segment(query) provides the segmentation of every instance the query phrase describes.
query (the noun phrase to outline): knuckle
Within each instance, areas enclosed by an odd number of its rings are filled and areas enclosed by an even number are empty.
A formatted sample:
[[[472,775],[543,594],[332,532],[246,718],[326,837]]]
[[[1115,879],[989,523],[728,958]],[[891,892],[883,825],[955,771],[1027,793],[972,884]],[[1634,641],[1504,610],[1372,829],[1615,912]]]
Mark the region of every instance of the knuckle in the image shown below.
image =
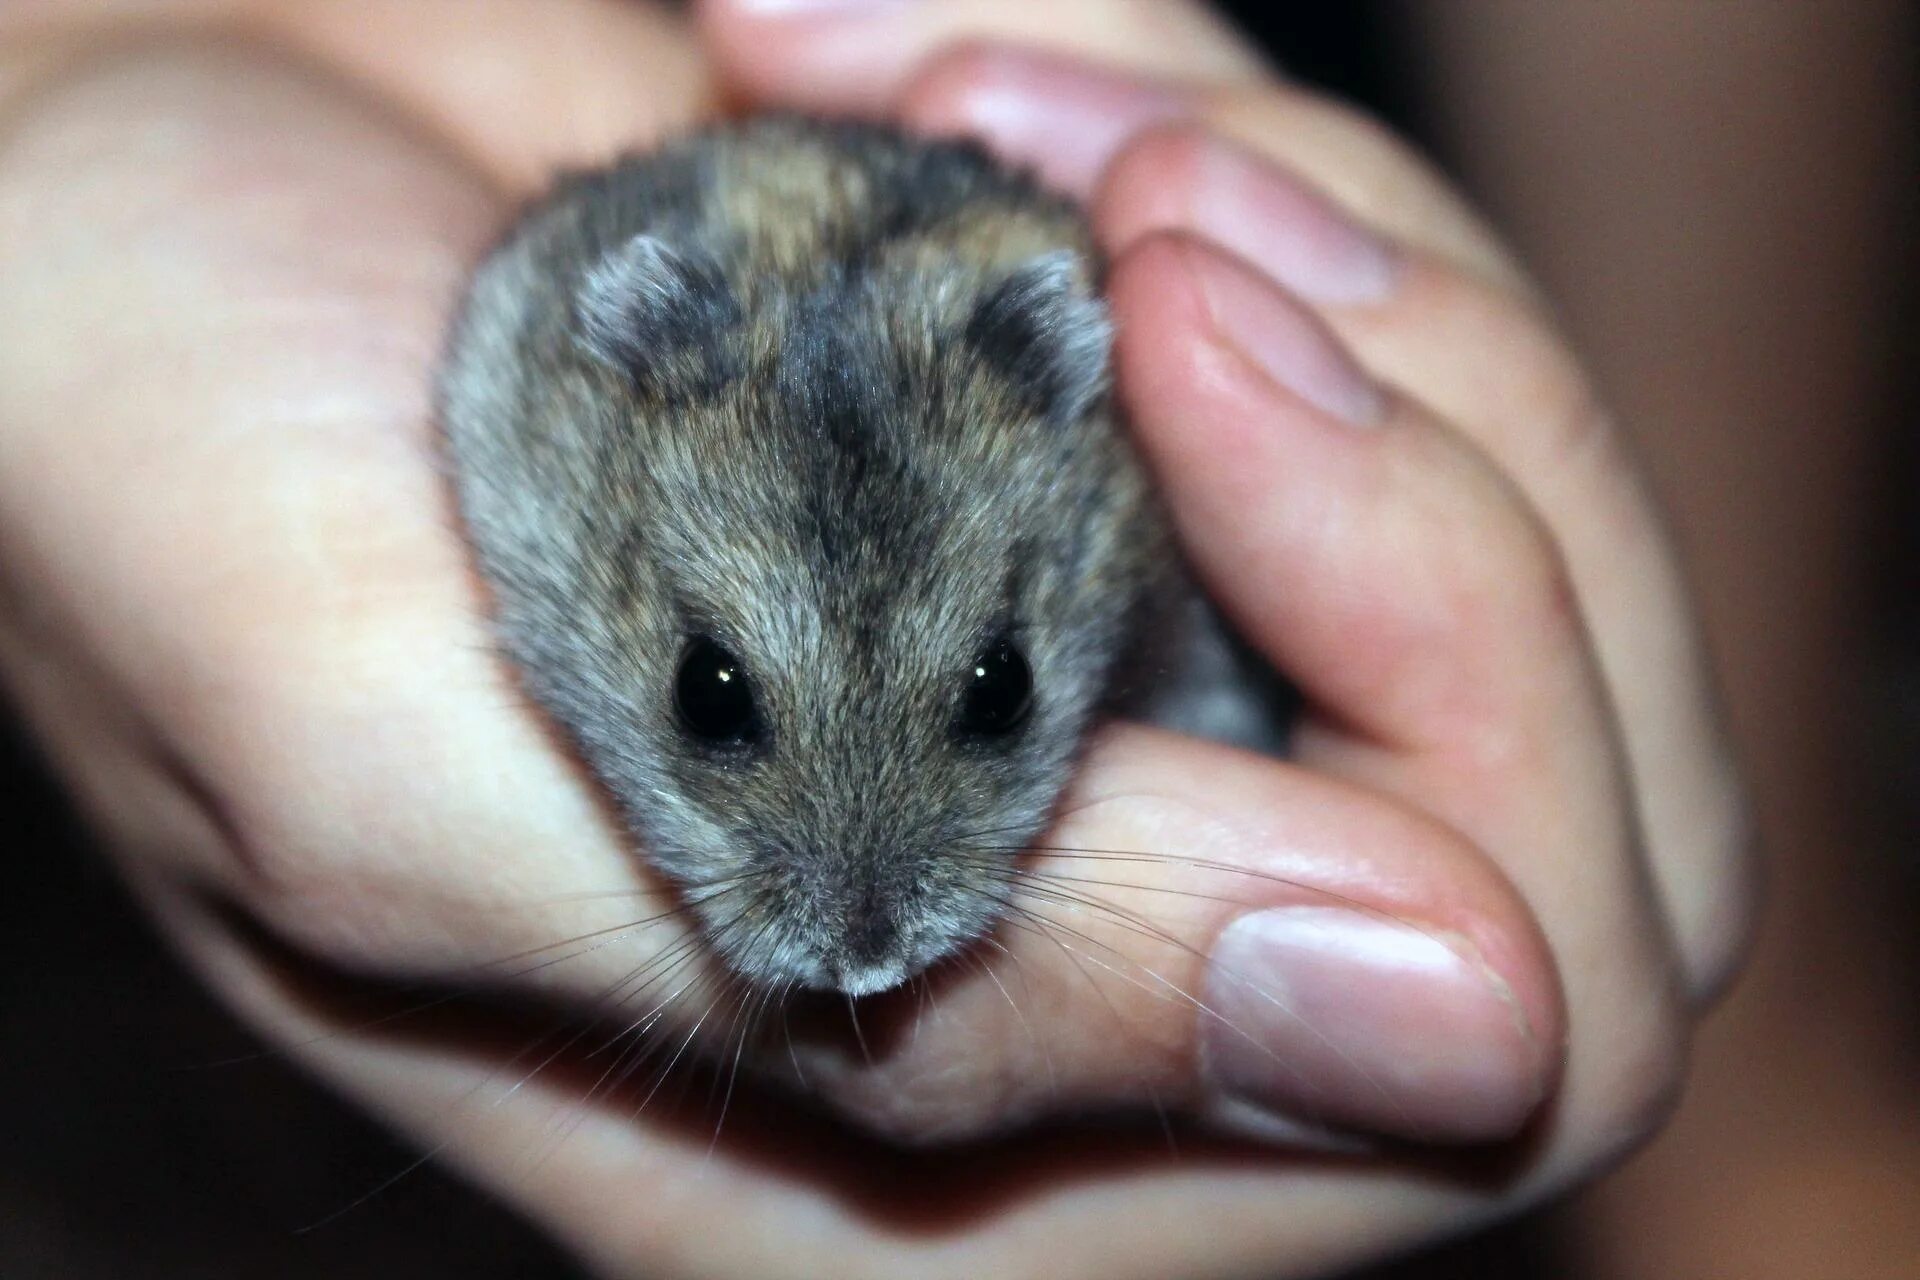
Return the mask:
[[[1227,135],[1295,169],[1339,201],[1414,247],[1427,246],[1472,274],[1519,294],[1529,288],[1522,272],[1488,226],[1453,189],[1437,166],[1384,122],[1360,108],[1299,87],[1266,85],[1219,89],[1209,96],[1204,115]]]
[[[1205,115],[1228,130],[1262,139],[1280,139],[1306,131],[1335,135],[1356,153],[1371,161],[1383,154],[1408,164],[1424,164],[1415,151],[1376,115],[1361,107],[1294,84],[1264,83],[1225,85],[1208,94]]]
[[[1577,592],[1564,555],[1548,525],[1508,484],[1490,475],[1484,477],[1489,487],[1497,489],[1472,505],[1474,514],[1456,526],[1455,545],[1442,561],[1453,581],[1456,597],[1449,612],[1464,625],[1476,629],[1490,622],[1502,629],[1559,643],[1577,635],[1582,627]]]
[[[1494,453],[1511,456],[1518,470],[1548,478],[1602,461],[1618,466],[1623,460],[1614,420],[1599,398],[1591,380],[1543,304],[1531,294],[1427,258],[1417,268],[1420,303],[1406,318],[1427,332],[1438,328],[1455,335],[1459,348],[1499,354],[1497,394],[1489,394],[1488,363],[1474,361],[1448,369],[1428,370],[1428,381],[1437,383],[1444,410],[1456,416],[1495,417],[1483,425]],[[1416,331],[1414,341],[1431,341]]]
[[[1461,348],[1499,354],[1497,366],[1469,360],[1437,368],[1429,362],[1421,364],[1422,384],[1448,418],[1473,424],[1473,434],[1491,458],[1511,474],[1525,478],[1546,508],[1562,514],[1576,508],[1595,545],[1654,545],[1656,554],[1665,555],[1660,527],[1638,463],[1619,422],[1550,315],[1536,298],[1430,261],[1421,269],[1423,302],[1405,319],[1416,328],[1407,335],[1420,351],[1430,341],[1417,331],[1435,328],[1454,334]]]
[[[1096,232],[1110,251],[1119,251],[1138,237],[1160,231],[1191,227],[1197,222],[1192,203],[1209,138],[1208,130],[1192,121],[1173,121],[1148,126],[1131,136],[1104,167],[1089,205]]]
[[[1520,539],[1522,546],[1515,558],[1518,563],[1517,578],[1520,584],[1518,604],[1532,625],[1528,629],[1538,634],[1559,639],[1574,635],[1582,629],[1581,614],[1577,593],[1565,557],[1539,520],[1524,521],[1527,531]]]
[[[981,37],[961,37],[943,46],[927,57],[908,79],[898,100],[898,112],[908,121],[922,127],[938,127],[952,123],[955,111],[967,97],[1001,76],[1010,56],[1006,48]]]
[[[1535,325],[1532,329],[1533,357],[1520,367],[1531,371],[1515,403],[1536,405],[1525,437],[1515,443],[1524,451],[1516,460],[1516,465],[1554,485],[1577,482],[1590,493],[1605,495],[1638,495],[1638,479],[1612,412],[1599,398],[1589,378],[1553,335]]]
[[[1115,154],[1110,164],[1110,174],[1164,179],[1194,174],[1212,140],[1212,133],[1204,124],[1186,119],[1177,119],[1149,125],[1132,134]]]

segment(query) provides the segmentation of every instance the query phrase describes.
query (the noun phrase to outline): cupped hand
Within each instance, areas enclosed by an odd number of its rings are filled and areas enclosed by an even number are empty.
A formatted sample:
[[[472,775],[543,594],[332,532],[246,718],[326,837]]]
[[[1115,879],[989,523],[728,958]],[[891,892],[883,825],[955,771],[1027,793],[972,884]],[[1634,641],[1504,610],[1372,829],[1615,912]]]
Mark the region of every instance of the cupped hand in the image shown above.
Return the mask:
[[[1514,1210],[1604,1165],[1651,1128],[1676,1084],[1689,1022],[1731,966],[1748,910],[1739,805],[1671,554],[1606,416],[1500,246],[1416,160],[1356,115],[1279,83],[1198,8],[1081,0],[1071,5],[705,6],[699,15],[733,95],[756,104],[894,112],[924,129],[971,132],[1086,196],[1111,254],[1119,389],[1197,568],[1244,634],[1304,689],[1311,710],[1286,764],[1124,725],[1102,733],[1056,828],[1020,871],[1016,915],[980,953],[850,1031],[819,1010],[771,1011],[704,970],[678,916],[494,655],[433,450],[430,371],[461,275],[544,171],[650,138],[701,111],[707,78],[677,20],[637,5],[507,2],[486,8],[396,2],[345,6],[198,3],[148,9],[143,32],[15,7],[0,196],[0,674],[133,881],[197,965],[293,1051],[556,1231],[610,1274],[1310,1275]],[[347,979],[396,978],[534,996],[451,1026],[438,1008],[374,1019],[341,997]],[[730,1070],[740,1059],[839,1113],[826,1121]],[[1073,1119],[1092,1112],[1167,1117],[1167,1129]],[[723,1069],[686,1089],[692,1057]]]

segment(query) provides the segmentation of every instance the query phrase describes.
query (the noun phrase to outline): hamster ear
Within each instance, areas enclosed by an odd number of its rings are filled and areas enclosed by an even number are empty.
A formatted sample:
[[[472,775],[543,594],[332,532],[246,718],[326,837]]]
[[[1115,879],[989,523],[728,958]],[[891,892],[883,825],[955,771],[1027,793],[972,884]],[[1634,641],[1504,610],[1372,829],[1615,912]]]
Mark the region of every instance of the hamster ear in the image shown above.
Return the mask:
[[[717,261],[705,251],[680,249],[653,235],[642,233],[608,254],[587,272],[575,301],[582,346],[595,359],[642,382],[656,381],[685,365],[688,352],[710,352],[713,343],[741,320],[741,308]]]
[[[986,360],[1031,395],[1047,416],[1058,422],[1069,422],[1085,414],[1108,388],[1112,328],[1105,305],[1090,291],[1086,261],[1072,251],[1060,251],[1032,259],[990,290],[977,305],[965,332],[970,345]]]

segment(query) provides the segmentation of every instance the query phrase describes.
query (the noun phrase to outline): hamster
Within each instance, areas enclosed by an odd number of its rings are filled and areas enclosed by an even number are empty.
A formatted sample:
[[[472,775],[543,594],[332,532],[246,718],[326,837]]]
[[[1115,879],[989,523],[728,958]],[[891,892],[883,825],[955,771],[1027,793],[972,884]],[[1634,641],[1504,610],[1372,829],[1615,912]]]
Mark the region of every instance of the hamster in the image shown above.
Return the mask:
[[[982,872],[982,859],[1009,860],[1047,824],[1094,720],[1178,688],[1192,707],[1199,668],[1219,669],[1163,517],[1109,397],[1110,322],[1098,292],[1100,264],[1080,213],[969,143],[919,140],[880,126],[779,117],[723,125],[600,171],[572,174],[526,212],[477,270],[454,326],[437,391],[460,516],[490,590],[506,654],[619,806],[645,858],[686,896],[713,951],[752,984],[866,995],[896,986],[990,930],[1002,907],[1006,879]]]

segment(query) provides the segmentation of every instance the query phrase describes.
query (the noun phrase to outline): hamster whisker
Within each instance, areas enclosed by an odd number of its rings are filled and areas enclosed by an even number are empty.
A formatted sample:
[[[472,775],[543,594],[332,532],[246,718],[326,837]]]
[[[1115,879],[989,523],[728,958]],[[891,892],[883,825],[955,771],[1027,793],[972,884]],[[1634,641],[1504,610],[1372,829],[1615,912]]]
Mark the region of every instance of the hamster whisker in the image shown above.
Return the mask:
[[[663,1038],[653,1033],[670,1009],[682,1001],[691,997],[706,984],[718,984],[716,991],[709,997],[708,1010],[712,1008],[726,987],[724,976],[703,970],[698,971],[666,995],[646,1017],[634,1036],[630,1045],[622,1054],[618,1069],[608,1082],[608,1090],[624,1087],[638,1076],[674,1042],[671,1037]],[[629,1114],[629,1119],[637,1118],[644,1111],[654,1095],[669,1075],[678,1055],[678,1051],[657,1073],[647,1093]],[[684,957],[682,963],[692,959]]]
[[[1130,932],[1168,946],[1211,964],[1211,957],[1189,943],[1136,913],[1111,902],[1075,891],[1040,888],[1036,891],[1046,900],[1062,905],[1097,911]],[[1214,965],[1212,971],[1226,976],[1280,1007],[1270,991],[1237,972]],[[1116,955],[1125,955],[1109,944],[1098,943]],[[1182,990],[1181,994],[1189,1001],[1199,1005],[1197,999]],[[1027,889],[1035,892],[1035,886],[1028,884]],[[1206,1010],[1214,1017],[1220,1016],[1211,1010]],[[1299,1017],[1289,1009],[1288,1016]],[[1153,972],[1141,966],[1143,972]]]
[[[573,1026],[575,1030],[489,1103],[489,1108],[502,1105],[572,1052],[612,1009],[634,1003],[648,992],[666,984],[702,954],[702,937],[692,931],[605,987],[590,1000],[584,1017],[565,1017],[534,1038],[465,1093],[452,1107],[456,1111],[506,1070]],[[680,984],[602,1043],[578,1056],[583,1063],[589,1061],[628,1039],[631,1045],[617,1054],[586,1091],[567,1105],[567,1118],[558,1121],[530,1157],[527,1174],[534,1172],[578,1129],[595,1099],[638,1072],[657,1049],[648,1034],[698,978]],[[717,901],[738,890],[748,877],[742,876],[647,920],[651,922],[685,914],[692,906]],[[529,972],[596,949],[618,939],[609,940],[520,972]],[[749,902],[722,924],[731,924],[753,909]]]
[[[1204,959],[1203,954],[1150,919],[1117,904],[1074,889],[1056,887],[1059,879],[1074,883],[1107,884],[1077,877],[1054,877],[1035,873],[1030,869],[981,864],[978,869],[991,876],[999,883],[1040,896],[1043,900],[1096,911],[1133,933]],[[1172,889],[1168,891],[1184,896],[1210,897]],[[1150,886],[1125,885],[1129,888],[1154,888]],[[998,899],[1005,905],[1013,905],[1009,899]]]
[[[975,829],[958,838],[963,842],[978,840],[986,837],[1018,832],[1033,834],[1032,823],[1022,822]],[[1051,820],[1055,823],[1083,812],[1107,801],[1107,797],[1092,797],[1073,804],[1056,806],[1051,812]]]
[[[853,1034],[866,1066],[871,1070],[874,1066],[874,1060],[863,1032],[859,1024],[856,999],[848,993],[844,998]]]
[[[1200,870],[1258,880],[1307,892],[1369,915],[1403,925],[1409,929],[1434,937],[1429,929],[1390,910],[1327,887],[1257,869],[1180,854],[1039,845],[1013,846],[965,846],[975,853],[1044,854],[1050,859],[1077,860],[1108,863],[1172,864]],[[1153,892],[1200,895],[1194,891],[1125,881],[1125,887]],[[1016,873],[1030,877],[1056,877],[1060,874],[1029,866],[1015,866]],[[993,866],[1012,865],[1003,863],[987,863]]]
[[[1097,911],[1132,932],[1160,942],[1201,959],[1209,959],[1194,947],[1138,913],[1066,885],[1109,883],[1030,868],[990,863],[980,868],[1005,883],[1019,885],[1055,903]],[[1294,887],[1311,890],[1429,937],[1433,931],[1390,911],[1359,902],[1337,892],[1277,877],[1261,876]],[[1215,965],[1213,970],[1282,1010],[1289,1017],[1306,1025],[1299,1014],[1276,998],[1271,989],[1252,980],[1244,974]],[[1141,889],[1183,897],[1230,902],[1237,900],[1223,895],[1213,895],[1167,886],[1141,885],[1128,882],[1113,887]],[[1127,854],[1120,861],[1140,860]],[[1246,1034],[1234,1026],[1235,1034]]]
[[[722,1098],[720,1110],[704,1159],[710,1161],[719,1141],[738,1079],[743,1055],[750,1038],[755,1036],[768,1001],[774,994],[773,988],[765,988],[753,994],[751,1004],[742,1022],[739,1040],[728,1071],[726,1089]]]
[[[1117,947],[1031,908],[1020,908],[1028,919],[1047,930],[1059,930],[1130,965],[1151,980],[1152,985],[1128,974],[1115,965],[1091,953],[1060,942],[1062,947],[1125,982],[1160,999],[1185,1004],[1232,1032],[1281,1065],[1286,1065],[1280,1057],[1235,1022],[1180,985]],[[1297,1020],[1300,1016],[1275,999],[1275,1004]],[[1109,1000],[1108,1004],[1118,1020],[1124,1021]],[[1241,981],[1246,981],[1241,975],[1234,975]]]
[[[1038,1037],[1024,1012],[986,958],[980,955],[972,958],[1004,998],[1030,1043],[1041,1056],[1046,1067],[1050,1093],[1058,1094],[1057,1076],[1050,1050]],[[981,941],[1018,964],[1018,957],[1009,949],[990,936]]]
[[[1084,895],[1042,889],[1037,890],[1043,901],[1096,911],[1128,931],[1151,941],[1167,945],[1202,959],[1207,957],[1196,948],[1135,914],[1113,904]],[[1199,1005],[1199,1001],[1184,989],[1114,946],[1029,906],[1006,899],[1000,899],[1007,909],[1017,912],[1033,923],[1060,930],[1091,945],[1127,960],[1185,1001]],[[1032,892],[1036,886],[1027,884],[1020,887]],[[1002,883],[1015,884],[1009,878]]]
[[[1058,919],[1040,912],[1032,907],[1022,907],[1030,918],[1043,921],[1053,928],[1087,944],[1129,961],[1144,974],[1153,979],[1165,991],[1173,993],[1176,997],[1204,1009],[1204,1005],[1182,987],[1120,949]],[[1081,952],[1084,958],[1147,990],[1151,989],[1124,975],[1088,952]],[[1118,922],[1153,940],[1164,941],[1164,937],[1139,926],[1134,922],[1121,918]],[[1097,908],[1098,904],[1065,900],[1062,905],[1093,906]]]
[[[933,982],[924,971],[911,978],[916,1001],[914,1025],[910,1040],[912,1044],[917,1044],[930,1005],[934,1005],[937,1017],[936,997],[933,988]]]
[[[648,992],[672,980],[673,975],[702,951],[698,934],[689,934],[629,972],[596,997],[578,1032],[561,1049],[561,1054],[576,1045],[614,1009],[630,1005],[646,996]],[[638,1042],[684,989],[685,985],[653,1004],[652,1008],[613,1032],[603,1043],[581,1055],[582,1062],[590,1062],[631,1037]],[[608,1073],[615,1072],[626,1055],[624,1050],[608,1069]],[[591,1088],[586,1096],[589,1101],[595,1093]]]
[[[673,1006],[700,982],[714,980],[716,975],[702,972],[680,984],[622,1029],[599,1052],[625,1039],[631,1042],[588,1091],[579,1104],[582,1110],[598,1095],[633,1078],[671,1042],[658,1040],[651,1034]],[[744,984],[733,974],[717,974],[718,988],[686,1037],[681,1038],[670,1059],[658,1072],[647,1093],[631,1115],[636,1119],[647,1107],[718,1007],[734,998]],[[704,952],[704,937],[697,933],[691,934],[668,953],[672,958],[668,966],[646,984],[650,987],[661,985]],[[755,896],[725,919],[709,926],[715,933],[725,933],[762,905]],[[769,930],[765,923],[747,946],[751,950]],[[740,1046],[735,1055],[737,1061],[745,1046],[750,1028],[742,1028]],[[631,1003],[641,990],[620,997],[621,1003]],[[730,1043],[733,1031],[730,1023],[727,1039]],[[739,1010],[736,1006],[735,1023],[739,1022]]]
[[[781,1019],[781,1027],[789,1061],[794,1073],[795,1079],[802,1090],[806,1090],[810,1087],[804,1070],[801,1065],[797,1049],[793,1040],[789,1016],[789,998],[794,984],[791,979],[783,988],[778,1006]]]
[[[650,895],[661,891],[651,886],[635,886],[623,889],[584,891],[523,900],[510,904],[500,904],[498,910],[523,910],[529,907],[554,906]],[[707,891],[736,888],[743,882],[757,878],[762,874],[758,869],[750,869],[734,875],[704,882],[679,891],[683,901],[677,909],[683,910],[711,899],[715,895]]]
[[[301,1235],[320,1230],[383,1194],[438,1157],[451,1146],[458,1132],[450,1126],[447,1137],[436,1143],[347,1203],[318,1219],[294,1229],[294,1234]],[[446,1118],[450,1119],[474,1100],[475,1096],[574,1022],[571,1016],[560,1018],[467,1088],[447,1107]],[[517,1093],[566,1051],[566,1044],[538,1063],[487,1104],[489,1109],[499,1106]],[[459,998],[457,994],[377,1021],[385,1021]],[[601,991],[602,999],[634,979],[631,972]],[[332,1035],[315,1038],[314,1044],[358,1029],[348,1028]],[[584,1029],[566,1043],[572,1044],[584,1033]]]
[[[1324,1039],[1310,1021],[1275,994],[1271,987],[1237,970],[1213,964],[1210,957],[1187,942],[1161,930],[1135,913],[1084,894],[1040,889],[1043,900],[1099,911],[1123,928],[1209,962],[1211,974],[1224,977],[1269,1004],[1319,1038]],[[1237,1023],[1186,990],[1118,948],[1029,907],[1019,907],[1030,919],[1042,921],[1133,965],[1178,998],[1239,1037],[1279,1065],[1291,1071],[1292,1066]],[[1391,1092],[1359,1063],[1351,1063],[1357,1077],[1388,1099]],[[1119,972],[1090,954],[1086,959],[1124,978]],[[1023,886],[1033,892],[1034,885]]]
[[[585,1092],[564,1104],[564,1119],[548,1119],[548,1132],[532,1150],[526,1170],[527,1176],[535,1173],[583,1122],[588,1109],[609,1079],[617,1076],[629,1055],[623,1050],[605,1069]],[[497,1105],[526,1085],[574,1048],[598,1023],[597,1017],[582,1019],[578,1030],[530,1071],[493,1105]],[[599,1003],[602,1008],[629,998],[615,993],[637,980],[651,964],[631,973],[604,993]],[[667,967],[659,976],[664,979],[679,967],[684,956]],[[589,1061],[606,1046],[583,1055],[582,1061]],[[648,980],[641,989],[652,986]]]
[[[736,1009],[735,1016],[722,1043],[721,1057],[726,1058],[725,1044],[732,1043],[734,1027],[740,1027],[740,1047],[734,1051],[734,1069],[737,1074],[739,1055],[746,1043],[747,1027],[747,1015],[752,1006],[743,1002],[749,998],[756,1006],[766,989],[740,983],[745,993],[742,1004]],[[779,922],[778,916],[769,913],[747,943],[743,951],[750,956],[766,939]],[[732,1089],[731,1078],[728,1084],[729,1095]],[[708,1096],[711,1103],[712,1088]]]
[[[559,1150],[584,1122],[597,1099],[611,1095],[638,1074],[660,1051],[662,1042],[648,1034],[668,1009],[707,975],[697,973],[669,992],[645,1015],[634,1023],[631,1041],[615,1058],[587,1090],[568,1103],[566,1121],[555,1126],[543,1144],[544,1149],[529,1169],[530,1173]],[[699,953],[695,948],[682,954],[649,985],[668,982]]]
[[[672,1055],[657,1073],[647,1093],[629,1115],[629,1121],[637,1120],[645,1111],[685,1054],[722,1000],[731,996],[738,988],[738,980],[729,975],[722,975],[720,988],[685,1035],[681,1037]]]
[[[1012,881],[1030,881],[1057,884],[1087,885],[1147,892],[1214,902],[1236,903],[1241,900],[1230,894],[1214,894],[1175,886],[1067,875],[1031,867],[1010,868],[1010,874],[1003,877]],[[998,874],[1005,869],[1005,865],[989,862],[970,862],[969,866],[988,874]]]
[[[700,950],[701,938],[691,934],[654,958],[645,968],[666,965],[660,972],[633,992],[618,995],[612,1003],[625,1005],[645,996],[646,992],[662,981]],[[617,1030],[603,1043],[585,1055],[587,1059],[596,1058],[632,1036],[643,1035],[670,1002],[669,997]]]
[[[1099,996],[1117,1025],[1124,1023],[1124,1019],[1100,983],[1086,969],[1075,949],[1067,945],[1054,933],[1051,920],[1041,917],[1030,909],[1004,898],[995,898],[1007,914],[1001,918],[1012,927],[1022,927],[1051,943],[1073,964],[1087,982],[1089,988]]]
[[[191,1071],[223,1069],[269,1060],[287,1060],[292,1052],[388,1026],[480,994],[491,986],[515,981],[620,942],[654,925],[688,914],[694,904],[681,903],[651,916],[606,927],[469,965],[457,971],[458,977],[474,979],[467,984],[401,1008],[348,1023],[305,1039],[278,1046],[178,1068]],[[488,971],[595,939],[591,945],[517,969],[499,973]],[[393,983],[393,989],[403,994],[438,986],[432,979]]]

